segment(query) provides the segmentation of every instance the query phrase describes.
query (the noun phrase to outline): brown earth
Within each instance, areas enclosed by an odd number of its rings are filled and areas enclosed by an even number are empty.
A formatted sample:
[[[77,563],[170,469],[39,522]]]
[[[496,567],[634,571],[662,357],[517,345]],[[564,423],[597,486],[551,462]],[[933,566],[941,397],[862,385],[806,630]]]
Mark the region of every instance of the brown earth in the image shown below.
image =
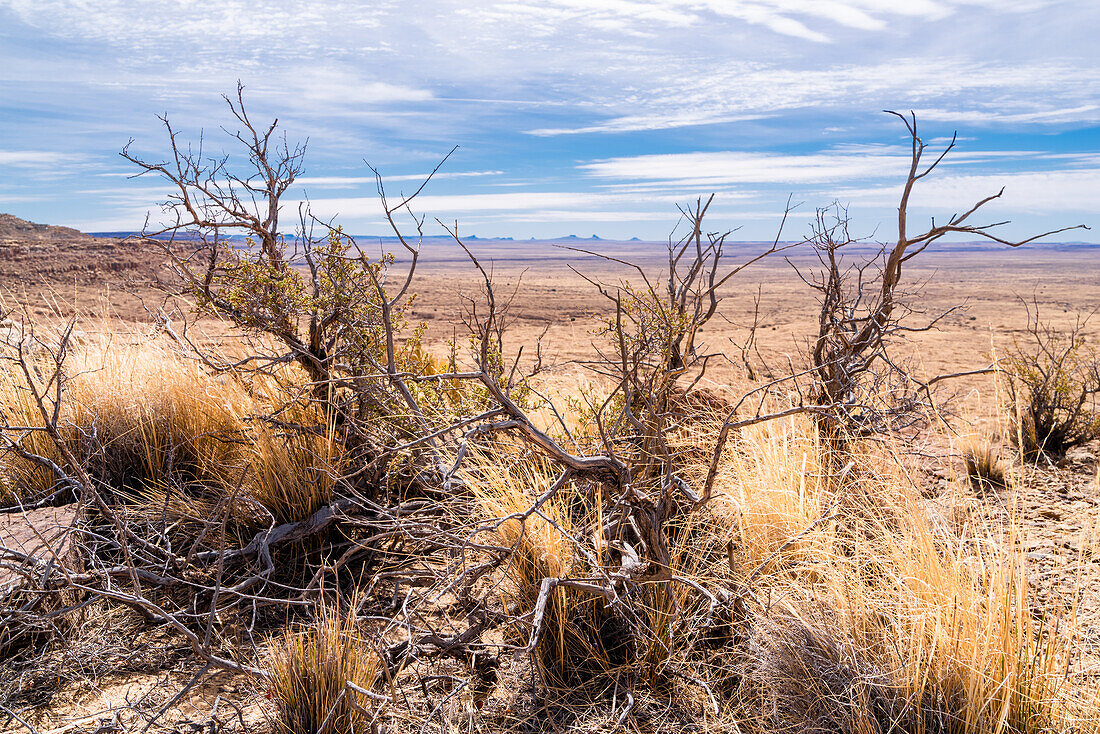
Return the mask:
[[[13,584],[20,585],[23,573],[35,574],[37,563],[52,563],[64,560],[71,550],[70,540],[71,530],[76,514],[76,504],[70,504],[58,507],[44,507],[16,512],[0,513],[0,547],[15,553],[0,555],[0,591]]]
[[[93,237],[73,229],[29,222],[7,214],[0,215],[0,311],[9,311],[18,304],[26,307],[35,316],[80,314],[88,316],[117,316],[128,320],[147,318],[146,305],[155,309],[159,294],[155,284],[171,275],[166,267],[168,258],[160,244],[140,239],[127,240]]]
[[[1100,308],[1100,246],[1048,245],[1013,249],[960,244],[925,253],[908,268],[904,277],[918,289],[916,323],[944,314],[935,330],[914,333],[906,350],[927,376],[988,366],[992,352],[1027,334],[1024,300],[1038,307],[1043,318],[1063,326]],[[1100,655],[1100,499],[1099,447],[1093,445],[1070,455],[1059,466],[1024,467],[1003,450],[1016,478],[1014,490],[978,491],[959,476],[958,461],[930,465],[925,478],[930,506],[945,516],[977,513],[998,522],[1013,516],[1024,531],[1033,599],[1038,609],[1076,607],[1085,627],[1086,653],[1100,660]],[[661,243],[591,241],[531,242],[479,240],[468,243],[497,281],[498,296],[511,296],[512,348],[541,349],[546,359],[565,375],[593,356],[593,341],[610,304],[588,280],[640,282],[637,270],[562,246],[595,250],[642,265],[659,278],[664,266]],[[165,298],[154,284],[166,275],[164,249],[153,243],[92,238],[73,230],[26,223],[0,214],[0,281],[9,305],[25,304],[34,315],[75,312],[140,324],[149,320],[148,306]],[[793,252],[789,262],[775,257],[752,266],[727,284],[722,318],[716,318],[705,335],[710,350],[718,354],[711,379],[724,384],[742,375],[738,343],[758,306],[760,355],[778,366],[800,354],[814,326],[814,297],[791,267],[812,268],[813,254]],[[435,239],[426,243],[414,288],[418,295],[411,317],[427,325],[427,342],[440,351],[459,332],[465,299],[479,297],[482,278],[457,247]],[[994,380],[984,376],[959,380],[949,406],[961,417],[957,431],[1003,445],[1003,424]],[[66,716],[48,716],[44,730],[70,731],[96,727],[85,718],[92,704],[101,705],[130,686],[112,682],[93,696],[78,685],[65,690],[73,708]],[[731,264],[744,260],[760,246],[739,243],[726,249]],[[931,438],[939,447],[957,446],[958,437],[945,433]],[[226,334],[224,325],[204,323],[212,333]],[[1093,339],[1100,333],[1098,321],[1087,331]],[[149,681],[135,679],[131,684],[143,689]]]

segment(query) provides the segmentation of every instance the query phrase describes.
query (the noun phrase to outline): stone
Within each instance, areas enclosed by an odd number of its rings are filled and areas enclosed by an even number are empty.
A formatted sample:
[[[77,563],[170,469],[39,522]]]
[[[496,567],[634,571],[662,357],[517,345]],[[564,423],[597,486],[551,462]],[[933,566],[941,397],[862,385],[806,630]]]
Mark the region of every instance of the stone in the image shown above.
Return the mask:
[[[72,552],[71,531],[76,518],[77,503],[55,507],[46,507],[23,511],[0,513],[0,592],[23,583],[24,578],[19,569],[30,565],[21,556],[27,556],[34,560],[72,562]]]

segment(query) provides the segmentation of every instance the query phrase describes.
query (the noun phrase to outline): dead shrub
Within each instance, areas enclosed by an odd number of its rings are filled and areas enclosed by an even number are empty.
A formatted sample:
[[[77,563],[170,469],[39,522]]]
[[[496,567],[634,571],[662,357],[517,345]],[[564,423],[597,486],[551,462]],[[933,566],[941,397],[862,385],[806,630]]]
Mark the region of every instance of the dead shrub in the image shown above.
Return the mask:
[[[1038,308],[1025,304],[1028,320],[1027,335],[1015,341],[1004,357],[1002,370],[1008,403],[1007,407],[1014,441],[1025,459],[1036,461],[1046,458],[1060,458],[1070,449],[1100,438],[1100,350],[1087,341],[1085,333],[1088,319],[1078,317],[1071,327],[1060,329],[1040,320]]]

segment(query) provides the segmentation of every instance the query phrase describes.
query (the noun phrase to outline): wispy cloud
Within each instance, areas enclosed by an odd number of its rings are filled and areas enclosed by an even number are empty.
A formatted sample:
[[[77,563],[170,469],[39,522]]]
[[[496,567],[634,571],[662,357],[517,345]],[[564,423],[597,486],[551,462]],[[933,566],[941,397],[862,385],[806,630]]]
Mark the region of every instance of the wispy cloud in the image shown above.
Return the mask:
[[[551,192],[541,191],[525,191],[523,192],[441,195],[420,195],[414,201],[415,210],[431,214],[461,213],[474,215],[486,212],[529,212],[548,209],[570,210],[583,217],[587,211],[607,208],[616,205],[644,204],[657,202],[672,209],[671,205],[683,198],[674,194],[637,196],[629,194],[599,193],[580,191]],[[375,216],[382,212],[378,197],[327,197],[311,199],[310,205],[314,212],[325,215],[340,214],[354,217]]]
[[[789,155],[741,152],[701,152],[623,157],[582,164],[579,168],[589,174],[606,179],[627,180],[656,180],[668,185],[686,185],[699,186],[747,183],[801,184],[895,175],[907,162],[907,158],[899,153],[824,153],[809,155]]]
[[[1004,190],[1003,196],[983,209],[994,216],[1017,219],[1037,214],[1080,214],[1082,221],[1089,220],[1096,225],[1095,210],[1096,192],[1100,191],[1100,167],[1085,169],[1067,169],[1048,171],[1028,171],[978,175],[945,175],[928,179],[917,189],[912,202],[914,208],[922,210],[937,210],[949,216],[990,195]],[[835,194],[841,200],[865,207],[884,207],[896,204],[900,188],[896,186],[837,187]]]
[[[22,169],[30,169],[42,171],[50,171],[82,161],[79,156],[47,150],[0,150],[0,167],[4,166]]]
[[[925,119],[984,125],[1022,123],[1053,123],[1100,121],[1100,106],[1096,101],[1100,70],[1094,66],[1064,65],[1050,60],[1024,64],[993,63],[954,57],[927,58],[909,57],[871,65],[828,65],[822,68],[795,71],[768,65],[734,65],[716,69],[681,68],[653,85],[631,105],[647,111],[614,114],[614,104],[606,105],[611,114],[599,121],[578,126],[538,127],[527,132],[539,136],[669,129],[707,124],[741,122],[798,110],[853,110],[863,108],[869,98],[878,101],[877,107],[920,108]]]
[[[1010,188],[1000,206],[1040,222],[1048,211],[1090,217],[1100,145],[1100,69],[1095,62],[1095,28],[1100,26],[1100,4],[1089,0],[490,0],[424,0],[411,12],[406,2],[343,0],[226,0],[213,4],[179,0],[0,0],[0,177],[7,206],[39,220],[116,225],[156,205],[151,181],[125,181],[115,154],[131,135],[150,157],[164,156],[166,141],[154,114],[168,112],[189,141],[205,129],[204,149],[214,156],[230,151],[231,140],[218,129],[231,120],[219,95],[243,81],[256,120],[277,118],[292,139],[310,139],[306,172],[292,193],[312,190],[313,205],[369,223],[378,213],[367,159],[380,168],[395,191],[418,181],[456,143],[462,147],[424,193],[423,211],[541,235],[558,232],[571,215],[604,231],[661,235],[673,203],[712,189],[722,192],[721,215],[752,217],[794,192],[812,202],[848,196],[873,219],[886,220],[894,204],[892,191],[905,166],[904,131],[880,109],[916,110],[929,138],[945,138],[957,127],[967,139],[923,190],[932,209],[1004,179]]]
[[[366,185],[373,186],[377,180],[374,176],[326,176],[320,177],[305,176],[297,179],[296,184],[308,187],[337,188],[351,188]],[[504,171],[500,170],[478,171],[437,172],[433,174],[429,171],[413,174],[389,175],[383,175],[383,182],[426,181],[430,175],[433,180],[493,176],[503,175]]]

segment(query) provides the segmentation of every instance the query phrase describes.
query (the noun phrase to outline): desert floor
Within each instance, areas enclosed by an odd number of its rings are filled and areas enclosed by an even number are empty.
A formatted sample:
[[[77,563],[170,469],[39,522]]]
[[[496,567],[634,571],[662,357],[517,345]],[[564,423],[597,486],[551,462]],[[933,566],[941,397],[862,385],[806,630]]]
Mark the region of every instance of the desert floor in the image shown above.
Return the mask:
[[[911,292],[911,325],[919,328],[935,317],[935,328],[914,332],[899,353],[913,359],[923,377],[986,368],[995,352],[1026,336],[1028,306],[1054,325],[1065,326],[1100,309],[1100,246],[1031,246],[1014,250],[995,246],[945,245],[919,256],[904,273]],[[1017,540],[1027,547],[1032,598],[1041,607],[1078,608],[1085,625],[1087,654],[1100,661],[1100,587],[1081,580],[1100,578],[1100,481],[1095,444],[1072,454],[1059,465],[1039,468],[1016,466],[1017,490],[980,493],[953,479],[958,468],[931,467],[919,480],[931,511],[950,521],[953,512],[979,510],[994,521],[1015,516],[1026,534]],[[612,303],[591,282],[640,284],[641,274],[626,265],[567,248],[577,246],[638,264],[656,283],[667,266],[662,244],[579,240],[555,243],[478,240],[467,243],[493,277],[498,298],[509,300],[510,345],[531,357],[539,350],[550,373],[570,378],[593,356],[601,322],[613,313]],[[80,254],[79,248],[39,250],[19,264],[9,258],[2,274],[8,315],[21,303],[37,319],[80,313],[84,330],[124,327],[152,331],[153,315],[173,301],[148,284],[151,277],[165,274],[156,254],[144,248],[136,258],[125,243]],[[744,379],[740,346],[756,313],[758,352],[751,357],[782,371],[789,355],[796,363],[815,327],[815,297],[795,270],[808,277],[817,262],[812,252],[801,248],[753,264],[727,282],[723,305],[704,333],[708,352],[716,354],[708,377],[716,385],[736,385]],[[441,353],[459,331],[466,301],[481,298],[482,277],[458,246],[436,239],[425,244],[412,289],[417,295],[410,317],[427,325],[426,344]],[[929,440],[956,453],[970,436],[1001,444],[1010,461],[995,379],[984,375],[958,379],[943,393],[947,405],[957,417],[952,431],[941,429]],[[231,329],[202,317],[192,328],[210,342],[235,338]],[[88,710],[108,703],[87,691],[73,690],[68,697],[75,708]],[[762,246],[737,244],[727,248],[726,257],[732,267],[752,257]],[[1085,327],[1090,338],[1100,338],[1100,316]],[[103,269],[104,251],[125,264]],[[855,260],[874,253],[866,248],[851,251]]]

